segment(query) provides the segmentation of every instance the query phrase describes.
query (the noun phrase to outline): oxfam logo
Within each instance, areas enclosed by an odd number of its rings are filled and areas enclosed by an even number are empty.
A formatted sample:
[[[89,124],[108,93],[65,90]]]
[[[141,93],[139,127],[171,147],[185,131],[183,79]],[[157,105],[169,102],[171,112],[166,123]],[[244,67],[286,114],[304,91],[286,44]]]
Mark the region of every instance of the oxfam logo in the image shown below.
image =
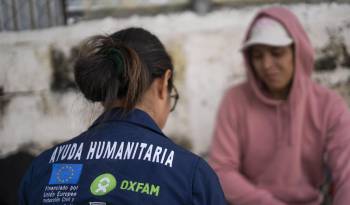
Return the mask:
[[[112,174],[108,173],[104,173],[106,174],[99,175],[92,183],[90,187],[90,190],[92,194],[98,196],[102,196],[108,193],[113,190],[116,186],[117,183],[115,178]]]

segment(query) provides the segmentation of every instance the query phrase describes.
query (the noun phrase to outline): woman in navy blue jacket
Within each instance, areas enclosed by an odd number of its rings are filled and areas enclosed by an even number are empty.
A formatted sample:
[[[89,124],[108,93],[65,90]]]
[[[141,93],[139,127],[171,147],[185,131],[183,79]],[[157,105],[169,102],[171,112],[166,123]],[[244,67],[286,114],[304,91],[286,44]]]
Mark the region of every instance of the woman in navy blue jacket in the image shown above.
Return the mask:
[[[72,139],[48,150],[43,153],[34,160],[22,181],[20,191],[20,204],[93,204],[97,205],[108,204],[134,205],[145,204],[173,205],[182,204],[214,205],[226,204],[217,176],[204,160],[174,144],[161,130],[165,125],[168,115],[175,107],[178,95],[173,84],[173,66],[170,58],[162,44],[156,36],[141,28],[128,28],[106,36],[95,36],[87,40],[83,45],[80,56],[77,60],[74,71],[76,82],[80,90],[87,99],[93,102],[101,102],[106,110],[85,132]]]

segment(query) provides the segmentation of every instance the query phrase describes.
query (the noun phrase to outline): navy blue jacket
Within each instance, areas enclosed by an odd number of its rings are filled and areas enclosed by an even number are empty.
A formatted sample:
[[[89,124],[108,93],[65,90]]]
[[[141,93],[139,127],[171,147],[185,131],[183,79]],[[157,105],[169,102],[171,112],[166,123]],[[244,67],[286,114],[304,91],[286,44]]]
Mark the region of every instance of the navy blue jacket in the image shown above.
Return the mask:
[[[211,204],[215,205],[226,204],[217,176],[204,160],[188,151],[178,146],[165,136],[149,115],[142,111],[135,109],[126,116],[122,115],[120,109],[115,109],[101,115],[88,130],[71,140],[56,146],[44,152],[34,160],[22,181],[20,191],[20,204],[24,205],[51,204],[84,204],[101,205],[105,204],[128,205],[150,204],[159,205],[171,205],[188,204],[202,205]]]

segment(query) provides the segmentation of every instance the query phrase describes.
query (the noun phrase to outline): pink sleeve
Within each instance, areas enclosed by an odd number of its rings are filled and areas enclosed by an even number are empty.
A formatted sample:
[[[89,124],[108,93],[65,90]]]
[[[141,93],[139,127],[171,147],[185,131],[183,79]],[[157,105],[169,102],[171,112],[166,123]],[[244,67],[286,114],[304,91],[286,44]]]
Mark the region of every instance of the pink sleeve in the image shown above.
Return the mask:
[[[239,172],[240,168],[240,161],[242,149],[237,134],[237,122],[235,119],[236,115],[234,102],[230,98],[230,92],[225,97],[219,109],[219,111],[214,132],[213,141],[210,150],[209,162],[218,175],[227,200],[228,200],[230,204],[251,205],[284,205],[284,203],[275,198],[271,193],[266,190],[261,189],[257,187],[250,182]]]
[[[347,106],[341,98],[337,103],[332,106],[329,116],[327,124],[327,140],[326,151],[327,163],[331,170],[332,176],[332,180],[335,186],[335,194],[334,198],[333,205],[348,205],[350,201],[350,114],[348,110]]]

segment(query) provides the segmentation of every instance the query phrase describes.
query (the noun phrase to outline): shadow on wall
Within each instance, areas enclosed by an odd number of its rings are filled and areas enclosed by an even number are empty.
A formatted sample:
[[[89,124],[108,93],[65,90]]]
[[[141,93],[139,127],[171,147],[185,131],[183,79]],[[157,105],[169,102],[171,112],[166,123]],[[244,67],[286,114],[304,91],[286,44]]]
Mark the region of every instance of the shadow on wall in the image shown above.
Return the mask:
[[[79,52],[78,47],[73,47],[70,49],[70,53],[68,57],[60,50],[52,46],[50,48],[51,67],[52,65],[53,73],[51,83],[51,90],[55,92],[64,92],[71,89],[77,89],[76,85],[74,81],[73,67],[76,60]]]
[[[316,55],[317,57],[315,63],[315,69],[316,73],[321,74],[326,74],[326,75],[326,77],[315,79],[318,83],[323,84],[325,79],[325,78],[332,79],[327,74],[333,74],[337,73],[337,70],[341,69],[346,70],[350,70],[350,54],[346,45],[343,34],[341,35],[342,28],[337,29],[339,30],[328,31],[329,39],[328,43],[323,47],[317,50]],[[327,86],[336,91],[344,98],[349,106],[350,108],[350,78],[348,77],[338,82],[329,84]],[[350,27],[350,22],[344,26],[346,27]]]
[[[320,49],[318,53],[319,59],[318,57],[315,63],[315,71],[330,71],[334,70],[338,67],[342,67],[350,69],[350,55],[347,49],[345,42],[344,37],[340,35],[338,35],[336,31],[333,32],[329,32],[329,40],[328,44],[324,47]],[[350,24],[346,26],[350,26]]]
[[[5,94],[3,86],[0,86],[0,116],[4,116],[5,114],[6,107],[9,103],[10,99],[9,98],[5,96]],[[0,128],[2,127],[1,120],[2,120],[0,117]]]

